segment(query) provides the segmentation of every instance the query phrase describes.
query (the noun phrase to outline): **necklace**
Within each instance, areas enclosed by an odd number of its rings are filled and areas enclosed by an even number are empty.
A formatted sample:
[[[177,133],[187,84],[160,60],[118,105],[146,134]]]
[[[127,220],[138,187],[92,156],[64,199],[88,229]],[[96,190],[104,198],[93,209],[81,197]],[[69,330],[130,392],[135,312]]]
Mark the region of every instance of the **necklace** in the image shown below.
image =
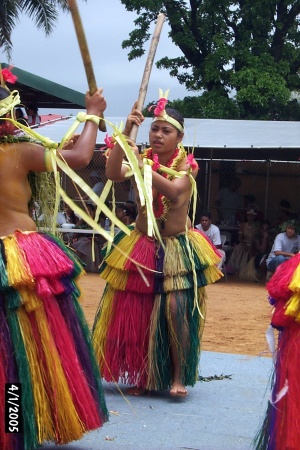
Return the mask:
[[[171,204],[170,200],[157,191],[155,188],[152,188],[153,196],[153,208],[154,216],[159,220],[163,222],[167,220],[167,214],[170,208],[170,204]],[[176,149],[166,166],[167,167],[176,170],[179,165],[183,160],[186,156],[186,151],[182,148],[176,148]],[[143,160],[145,158],[149,159],[153,161],[153,156],[152,147],[144,151],[142,155]],[[162,172],[160,175],[169,180],[172,180],[175,176]]]

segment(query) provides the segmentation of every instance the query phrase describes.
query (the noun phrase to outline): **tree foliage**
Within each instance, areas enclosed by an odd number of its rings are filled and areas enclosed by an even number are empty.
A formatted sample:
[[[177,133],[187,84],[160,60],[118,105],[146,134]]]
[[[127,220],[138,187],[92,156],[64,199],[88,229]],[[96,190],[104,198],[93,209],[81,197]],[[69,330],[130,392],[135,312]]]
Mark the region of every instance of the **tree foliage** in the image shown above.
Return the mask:
[[[0,0],[0,46],[8,56],[10,58],[13,46],[11,38],[13,30],[18,24],[20,16],[25,15],[33,19],[37,27],[43,29],[46,35],[51,34],[58,19],[60,10],[64,11],[68,10],[68,4],[67,0]]]
[[[201,92],[200,97],[186,97],[186,101],[197,117],[276,119],[298,119],[300,115],[297,102],[291,100],[291,94],[300,90],[299,68],[300,64],[300,0],[242,0],[238,1],[230,0],[121,0],[128,11],[135,11],[138,15],[135,24],[135,28],[130,34],[128,40],[123,41],[123,48],[129,49],[129,60],[139,57],[145,53],[144,47],[150,36],[151,27],[159,12],[163,12],[170,27],[169,37],[180,50],[182,55],[175,58],[164,57],[156,63],[158,68],[165,69],[191,92]]]

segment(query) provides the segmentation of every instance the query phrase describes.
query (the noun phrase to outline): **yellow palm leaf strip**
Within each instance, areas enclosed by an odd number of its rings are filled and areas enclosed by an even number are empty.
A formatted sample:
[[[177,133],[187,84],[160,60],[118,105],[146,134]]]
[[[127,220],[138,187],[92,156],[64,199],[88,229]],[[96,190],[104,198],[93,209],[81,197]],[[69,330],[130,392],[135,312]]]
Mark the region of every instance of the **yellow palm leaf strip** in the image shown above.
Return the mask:
[[[115,225],[127,234],[131,233],[130,232],[127,226],[118,219],[109,208],[105,204],[104,197],[108,192],[108,187],[112,184],[109,182],[107,183],[107,187],[104,188],[104,192],[99,198],[94,192],[76,173],[63,161],[59,158],[52,152],[53,165],[55,168],[55,163],[62,170],[80,187],[111,221],[115,223]],[[94,220],[83,210],[76,205],[67,195],[60,185],[59,183],[57,187],[64,201],[76,212],[80,213],[83,219],[94,229],[104,236],[107,241],[112,241],[112,236],[106,231]]]
[[[196,307],[202,319],[204,317],[198,302],[197,284],[197,277],[196,268],[191,248],[190,243],[191,242],[189,238],[192,233],[186,233],[185,238],[186,236],[186,246],[190,259],[192,267],[193,282],[194,286],[193,285],[194,295],[194,304],[193,313],[195,309]]]
[[[139,168],[137,159],[131,148],[123,135],[119,133],[116,137],[116,140],[122,148],[125,154],[132,171],[137,187],[139,194],[140,201],[142,206],[146,205],[147,216],[148,224],[148,231],[152,234],[152,229],[156,237],[160,242],[163,246],[162,240],[156,220],[154,215],[152,201],[149,195],[149,179],[147,179],[147,187],[142,176],[140,168]],[[151,176],[151,181],[152,179],[152,172],[150,167],[150,171],[146,172]],[[143,169],[147,171],[146,167]],[[151,188],[152,186],[152,181],[151,182]]]

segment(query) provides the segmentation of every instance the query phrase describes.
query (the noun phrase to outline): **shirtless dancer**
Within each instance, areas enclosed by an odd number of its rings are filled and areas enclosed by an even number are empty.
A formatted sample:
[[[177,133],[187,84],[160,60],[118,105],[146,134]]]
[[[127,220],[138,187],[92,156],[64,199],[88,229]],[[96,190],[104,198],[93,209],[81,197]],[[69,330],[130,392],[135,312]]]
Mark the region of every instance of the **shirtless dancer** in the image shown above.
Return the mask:
[[[0,284],[0,445],[1,450],[40,448],[44,441],[53,441],[58,445],[82,438],[85,432],[99,428],[108,418],[99,372],[97,368],[86,323],[78,301],[80,293],[75,281],[83,269],[68,249],[53,235],[37,231],[35,223],[30,216],[28,204],[31,197],[31,190],[28,180],[29,172],[44,172],[52,169],[48,150],[43,146],[15,133],[17,124],[9,121],[15,105],[21,102],[17,91],[10,92],[6,87],[0,87],[0,250],[1,279]],[[86,166],[93,156],[99,120],[107,104],[100,89],[92,96],[86,94],[87,121],[80,137],[73,139],[77,143],[68,142],[67,148],[57,152],[71,167],[76,169]],[[19,400],[19,407],[15,405],[14,421],[8,422],[11,433],[5,432],[4,422],[5,406],[4,386],[9,387],[8,382],[12,386],[8,393],[15,403]]]
[[[184,133],[183,119],[179,112],[167,107],[154,117],[149,134],[150,148],[140,155],[134,141],[127,140],[138,159],[139,168],[142,172],[145,162],[154,159],[152,188],[153,194],[153,210],[165,247],[157,239],[147,236],[147,217],[141,204],[135,180],[131,178],[138,210],[136,221],[129,237],[121,232],[116,237],[116,243],[133,259],[150,270],[143,269],[149,284],[145,283],[133,263],[113,248],[107,256],[101,268],[101,275],[107,282],[95,321],[93,332],[93,341],[103,377],[108,381],[118,381],[135,386],[127,392],[137,396],[148,390],[170,389],[170,395],[184,397],[188,394],[185,385],[194,385],[198,377],[197,367],[199,355],[201,334],[205,315],[205,285],[220,278],[220,273],[215,265],[220,260],[217,252],[198,230],[192,229],[188,213],[192,190],[191,178],[196,178],[198,167],[194,159],[188,157],[181,143]],[[117,182],[123,182],[129,166],[124,163],[124,151],[117,142],[109,153],[106,169],[107,178]],[[128,137],[134,124],[139,126],[145,118],[135,105],[127,119],[123,134]],[[185,172],[183,177],[175,177],[160,170],[158,165]]]

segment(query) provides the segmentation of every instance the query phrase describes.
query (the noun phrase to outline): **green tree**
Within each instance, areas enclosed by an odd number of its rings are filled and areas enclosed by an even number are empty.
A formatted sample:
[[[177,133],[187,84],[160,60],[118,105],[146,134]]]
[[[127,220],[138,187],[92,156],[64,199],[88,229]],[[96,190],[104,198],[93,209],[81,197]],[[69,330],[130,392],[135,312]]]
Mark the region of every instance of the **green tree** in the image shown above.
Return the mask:
[[[13,45],[11,38],[12,33],[19,20],[19,16],[26,15],[34,19],[37,28],[42,28],[47,36],[51,34],[58,19],[60,10],[65,11],[69,10],[67,0],[0,0],[0,46],[8,56],[10,59]]]
[[[183,54],[176,58],[163,57],[156,64],[158,68],[165,69],[191,92],[201,92],[200,97],[186,97],[190,107],[198,117],[250,118],[263,119],[292,119],[289,107],[292,93],[300,91],[299,69],[300,65],[300,0],[239,0],[121,0],[128,11],[134,11],[139,15],[135,21],[136,26],[122,46],[129,49],[129,60],[139,57],[144,54],[144,45],[150,37],[150,27],[156,19],[159,12],[163,12],[170,27],[169,37]],[[297,102],[293,101],[291,106],[296,119],[300,114],[300,110]]]

